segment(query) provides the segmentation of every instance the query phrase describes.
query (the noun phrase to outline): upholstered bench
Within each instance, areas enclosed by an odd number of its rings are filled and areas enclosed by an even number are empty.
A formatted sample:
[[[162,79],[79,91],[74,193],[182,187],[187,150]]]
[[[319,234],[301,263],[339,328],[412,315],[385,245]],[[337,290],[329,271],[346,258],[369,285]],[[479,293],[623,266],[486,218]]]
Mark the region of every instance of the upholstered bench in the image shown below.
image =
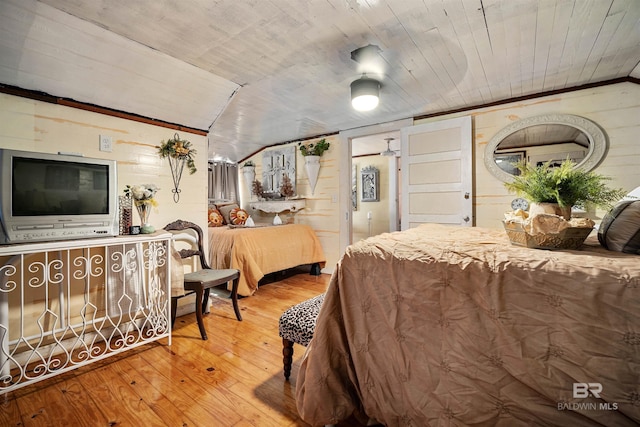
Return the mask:
[[[282,338],[283,346],[283,355],[284,373],[285,379],[289,379],[292,365],[293,355],[293,344],[296,343],[306,347],[312,339],[315,328],[317,317],[324,299],[325,294],[322,294],[298,304],[290,308],[283,313],[279,320],[279,334]]]

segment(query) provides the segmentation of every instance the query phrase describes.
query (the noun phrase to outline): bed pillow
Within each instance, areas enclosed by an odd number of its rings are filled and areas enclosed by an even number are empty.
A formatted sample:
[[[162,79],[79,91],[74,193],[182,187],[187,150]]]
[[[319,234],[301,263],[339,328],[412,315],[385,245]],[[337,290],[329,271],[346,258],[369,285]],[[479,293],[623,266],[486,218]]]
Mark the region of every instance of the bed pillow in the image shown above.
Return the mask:
[[[230,216],[231,210],[239,208],[239,205],[235,203],[231,203],[231,204],[224,205],[222,206],[218,205],[218,209],[219,211],[222,215],[226,224],[232,224]]]
[[[231,223],[234,225],[244,225],[247,220],[249,217],[249,215],[245,210],[238,207],[231,210],[230,215]]]
[[[601,245],[609,250],[627,253],[640,254],[640,200],[627,200],[619,203],[609,212],[605,215],[598,229],[598,239]]]
[[[224,219],[222,215],[218,209],[216,208],[209,208],[208,211],[208,226],[211,227],[219,227],[224,225]]]

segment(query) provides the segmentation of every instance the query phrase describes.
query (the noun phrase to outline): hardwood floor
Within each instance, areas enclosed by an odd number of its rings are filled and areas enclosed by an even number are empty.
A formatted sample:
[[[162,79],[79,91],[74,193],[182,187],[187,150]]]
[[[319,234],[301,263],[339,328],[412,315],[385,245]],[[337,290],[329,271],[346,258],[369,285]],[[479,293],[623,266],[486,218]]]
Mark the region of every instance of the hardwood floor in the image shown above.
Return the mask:
[[[7,426],[283,426],[307,426],[298,416],[295,404],[295,382],[304,347],[295,344],[294,361],[290,382],[283,380],[282,345],[278,332],[278,318],[287,308],[325,291],[330,275],[311,276],[306,269],[278,276],[276,280],[261,286],[256,295],[239,300],[244,321],[236,321],[230,299],[215,298],[211,313],[204,317],[209,340],[201,341],[194,313],[176,319],[171,347],[164,340],[135,349],[114,357],[0,396],[0,425]],[[355,422],[339,424],[341,427],[360,426]]]

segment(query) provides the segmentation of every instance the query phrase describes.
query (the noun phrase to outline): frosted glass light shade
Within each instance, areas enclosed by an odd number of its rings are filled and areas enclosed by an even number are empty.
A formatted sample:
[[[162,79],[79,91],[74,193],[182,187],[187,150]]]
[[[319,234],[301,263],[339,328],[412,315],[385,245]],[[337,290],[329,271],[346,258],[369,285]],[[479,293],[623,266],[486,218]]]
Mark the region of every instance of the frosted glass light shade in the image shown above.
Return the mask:
[[[351,83],[351,95],[353,108],[359,111],[368,111],[376,108],[379,102],[379,94],[380,84],[377,80],[364,77],[356,80]]]

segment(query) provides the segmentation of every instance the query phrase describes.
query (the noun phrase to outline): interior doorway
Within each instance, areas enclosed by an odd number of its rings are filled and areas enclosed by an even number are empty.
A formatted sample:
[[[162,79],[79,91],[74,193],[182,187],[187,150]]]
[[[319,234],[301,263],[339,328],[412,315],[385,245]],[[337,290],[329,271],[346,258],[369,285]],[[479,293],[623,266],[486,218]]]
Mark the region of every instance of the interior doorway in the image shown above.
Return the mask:
[[[400,205],[399,200],[400,160],[400,130],[369,135],[351,139],[352,195],[351,236],[351,244],[374,235],[400,230]],[[373,194],[367,194],[367,185],[374,185]],[[369,180],[375,178],[375,183]]]
[[[371,143],[377,145],[376,151],[379,153],[386,150],[386,145],[385,135],[395,135],[400,134],[400,129],[413,125],[413,119],[409,118],[379,124],[341,131],[339,135],[340,141],[340,155],[339,166],[340,172],[339,199],[341,215],[339,238],[339,245],[340,253],[344,253],[348,245],[352,244],[352,232],[353,200],[352,196],[353,170],[353,166],[352,141],[359,138],[363,145],[366,140],[361,138],[372,136]],[[394,212],[398,215],[399,206],[394,206]],[[360,175],[356,173],[356,179],[359,179]],[[396,198],[401,201],[399,193]],[[366,207],[365,214],[370,210]]]

